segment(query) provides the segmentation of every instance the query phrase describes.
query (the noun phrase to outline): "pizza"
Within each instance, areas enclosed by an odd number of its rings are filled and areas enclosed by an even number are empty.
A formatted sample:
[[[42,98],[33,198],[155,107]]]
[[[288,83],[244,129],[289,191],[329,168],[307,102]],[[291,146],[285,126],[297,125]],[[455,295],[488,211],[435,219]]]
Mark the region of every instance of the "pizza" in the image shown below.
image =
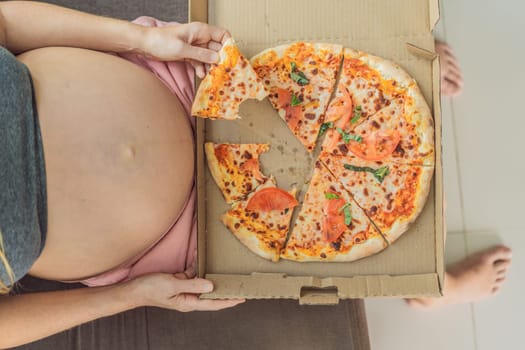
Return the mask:
[[[423,209],[432,184],[435,163],[434,126],[430,110],[416,82],[398,65],[380,57],[330,44],[316,44],[299,42],[265,50],[252,58],[251,63],[269,93],[268,98],[293,133],[309,151],[313,152],[320,134],[323,147],[312,155],[317,158],[311,179],[305,178],[308,188],[301,203],[297,203],[294,190],[287,192],[276,187],[273,177],[268,178],[260,173],[258,157],[269,145],[220,145],[221,147],[266,146],[264,150],[254,149],[247,152],[251,155],[243,157],[243,151],[217,150],[217,145],[206,146],[210,170],[222,161],[223,171],[211,171],[228,202],[234,202],[231,210],[224,214],[222,221],[250,250],[274,262],[280,258],[300,262],[314,261],[337,262],[349,262],[378,253],[396,241],[416,219]],[[299,204],[299,213],[294,217],[289,235],[292,208]]]
[[[192,115],[195,116],[214,119],[226,119],[228,120],[240,118],[239,114],[239,105],[248,98],[262,100],[267,96],[267,91],[248,61],[242,54],[236,45],[233,39],[229,38],[224,44],[222,48],[219,52],[219,61],[217,65],[212,65],[211,69],[201,83],[196,94],[194,102],[192,106]]]
[[[356,158],[352,158],[322,154],[320,160],[338,180],[388,241],[392,243],[397,239],[408,229],[408,225],[415,220],[423,208],[429,191],[434,170],[433,167],[387,163],[379,161],[367,161]]]
[[[340,183],[324,166],[321,162],[317,162],[299,214],[292,232],[281,257],[285,259],[300,261],[353,261],[376,253],[387,247],[387,243],[365,214],[363,210],[358,206]]]
[[[251,59],[251,64],[269,92],[269,100],[293,133],[309,152],[313,151],[330,97],[333,91],[337,74],[342,58],[342,45],[297,42],[292,44],[283,45],[263,51]]]
[[[243,198],[268,179],[260,170],[259,158],[260,154],[269,150],[269,144],[216,144],[209,142],[205,144],[205,151],[210,171],[214,179],[228,204]]]
[[[293,209],[298,203],[295,198],[296,190],[293,189],[288,192],[276,187],[275,181],[272,176],[264,184],[260,186],[244,200],[234,203],[231,209],[222,216],[222,222],[238,239],[243,244],[250,250],[259,256],[266,259],[274,261],[278,261],[283,246],[289,229],[290,220],[293,213]]]

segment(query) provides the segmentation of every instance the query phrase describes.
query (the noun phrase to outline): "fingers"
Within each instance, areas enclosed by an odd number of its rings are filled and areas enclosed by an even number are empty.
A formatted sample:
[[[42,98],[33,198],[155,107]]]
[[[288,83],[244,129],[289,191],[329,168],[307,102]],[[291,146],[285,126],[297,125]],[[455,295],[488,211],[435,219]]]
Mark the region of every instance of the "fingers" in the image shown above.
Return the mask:
[[[218,51],[222,48],[222,44],[218,42],[212,41],[210,41],[207,46],[210,50]]]
[[[176,295],[184,293],[198,294],[211,292],[213,289],[213,284],[209,281],[204,279],[197,278],[193,279],[177,279],[176,283],[174,283],[172,294]]]
[[[182,57],[194,60],[205,63],[215,63],[219,60],[219,56],[217,52],[209,49],[196,46],[186,43],[184,43],[181,52]]]
[[[197,76],[201,79],[203,79],[206,73],[206,70],[204,64],[200,62],[192,60],[189,60],[190,63],[194,69]],[[196,274],[194,272],[192,277]]]
[[[225,43],[227,39],[231,37],[230,33],[226,29],[203,23],[199,22],[194,22],[187,24],[184,28],[186,31],[188,42],[195,44],[199,44],[206,43],[210,41],[214,41],[223,44]]]
[[[232,307],[245,302],[245,299],[220,300],[200,299],[195,295],[190,295],[186,294],[181,296],[177,302],[184,306],[178,310],[185,312],[186,311],[215,311],[223,309]]]
[[[225,43],[227,39],[231,37],[230,33],[225,29],[211,25],[205,24],[200,23],[200,24],[205,26],[205,33],[209,35],[212,41],[214,41],[223,44]]]

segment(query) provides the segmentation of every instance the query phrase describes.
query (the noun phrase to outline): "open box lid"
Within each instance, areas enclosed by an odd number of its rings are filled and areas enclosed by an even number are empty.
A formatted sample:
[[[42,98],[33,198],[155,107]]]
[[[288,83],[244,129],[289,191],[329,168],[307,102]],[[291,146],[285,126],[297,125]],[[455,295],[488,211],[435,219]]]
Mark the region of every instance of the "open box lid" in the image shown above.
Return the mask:
[[[435,127],[436,166],[432,187],[424,210],[406,234],[382,253],[353,263],[305,263],[287,262],[271,263],[257,257],[239,244],[218,219],[228,208],[215,184],[207,172],[202,146],[205,141],[250,143],[257,142],[268,142],[274,147],[280,140],[293,137],[266,100],[261,102],[247,101],[241,107],[241,114],[246,118],[233,122],[197,120],[197,163],[199,276],[212,280],[215,286],[214,292],[205,296],[209,298],[293,298],[305,303],[334,303],[339,299],[375,296],[436,296],[441,294],[443,283],[443,212],[440,99],[439,94],[439,62],[434,52],[434,41],[432,30],[439,17],[438,0],[359,0],[330,2],[315,0],[273,0],[257,1],[235,0],[190,0],[190,19],[228,28],[244,55],[251,57],[264,49],[286,43],[301,41],[337,43],[389,59],[397,63],[416,79],[434,115]],[[289,188],[297,179],[279,170],[271,153],[267,156],[263,155],[262,164],[270,164],[264,173],[275,173],[280,187]],[[300,156],[280,153],[279,164],[299,161]],[[256,116],[275,114],[275,126],[268,127],[268,121],[258,122]],[[299,173],[311,167],[308,163]],[[295,147],[285,141],[286,147]],[[274,138],[269,139],[270,129]]]

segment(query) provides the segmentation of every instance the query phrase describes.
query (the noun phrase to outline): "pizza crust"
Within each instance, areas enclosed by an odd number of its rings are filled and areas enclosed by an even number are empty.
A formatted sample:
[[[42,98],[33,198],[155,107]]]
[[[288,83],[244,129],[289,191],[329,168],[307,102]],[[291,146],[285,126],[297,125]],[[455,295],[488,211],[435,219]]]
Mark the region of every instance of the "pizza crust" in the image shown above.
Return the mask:
[[[417,187],[416,197],[414,201],[414,208],[410,215],[398,218],[392,225],[390,230],[382,233],[390,244],[394,242],[404,233],[408,230],[409,225],[415,221],[425,206],[428,195],[430,191],[434,169],[433,167],[421,167],[422,173],[419,179]]]
[[[251,251],[262,258],[276,262],[279,260],[280,250],[273,250],[265,249],[264,246],[251,231],[248,230],[246,226],[242,225],[236,229],[235,226],[240,220],[236,217],[231,216],[227,213],[223,214],[222,219],[223,224],[234,234],[237,239]]]
[[[387,244],[383,238],[379,235],[371,237],[362,243],[354,245],[351,249],[343,253],[335,251],[332,249],[323,249],[321,252],[325,254],[326,258],[320,258],[318,255],[314,256],[305,249],[296,249],[293,251],[285,250],[281,256],[283,259],[301,262],[349,262],[364,258],[375,254],[383,250],[387,247]]]
[[[405,115],[409,118],[411,118],[413,123],[416,125],[417,134],[421,141],[418,151],[421,154],[428,154],[422,161],[421,165],[431,166],[435,165],[434,122],[430,109],[423,96],[417,84],[415,82],[409,86],[407,93],[407,98],[405,102]]]

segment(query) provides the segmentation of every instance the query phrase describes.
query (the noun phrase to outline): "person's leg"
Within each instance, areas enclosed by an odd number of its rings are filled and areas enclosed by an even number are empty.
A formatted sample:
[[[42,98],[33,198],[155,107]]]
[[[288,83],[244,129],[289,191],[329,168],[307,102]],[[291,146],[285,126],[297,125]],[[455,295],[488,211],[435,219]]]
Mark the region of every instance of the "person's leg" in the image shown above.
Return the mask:
[[[441,94],[445,96],[457,96],[462,92],[463,84],[463,76],[458,61],[453,52],[452,48],[447,44],[437,40],[435,42],[435,49],[440,58],[441,70]]]
[[[512,253],[510,248],[503,246],[496,246],[471,255],[447,269],[443,293],[443,297],[439,298],[420,298],[408,299],[407,302],[410,306],[422,308],[429,308],[444,305],[474,302],[495,295],[500,289],[505,279],[507,271],[511,263],[511,259]]]

